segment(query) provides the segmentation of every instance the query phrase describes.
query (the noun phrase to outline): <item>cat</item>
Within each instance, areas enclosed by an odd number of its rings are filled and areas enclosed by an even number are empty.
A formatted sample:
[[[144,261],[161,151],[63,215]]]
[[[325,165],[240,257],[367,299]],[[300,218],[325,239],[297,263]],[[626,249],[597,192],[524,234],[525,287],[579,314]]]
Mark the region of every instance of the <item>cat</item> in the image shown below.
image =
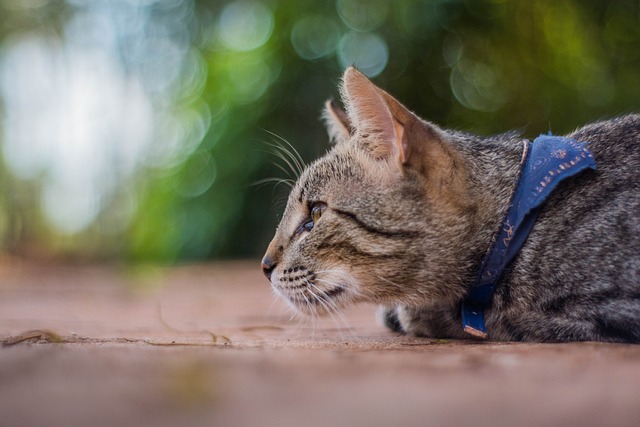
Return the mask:
[[[520,175],[526,141],[516,132],[486,138],[443,129],[421,119],[351,66],[342,76],[341,93],[346,112],[329,100],[323,113],[333,145],[327,154],[306,167],[292,189],[282,219],[262,261],[262,269],[276,291],[298,312],[316,315],[330,314],[357,301],[378,304],[383,323],[396,332],[423,337],[465,339],[472,337],[462,325],[464,306],[482,263],[505,219]],[[502,341],[562,342],[579,341],[640,342],[640,115],[630,115],[590,124],[568,135],[586,146],[597,164],[561,182],[542,205],[532,230],[499,281],[483,313],[488,339]]]

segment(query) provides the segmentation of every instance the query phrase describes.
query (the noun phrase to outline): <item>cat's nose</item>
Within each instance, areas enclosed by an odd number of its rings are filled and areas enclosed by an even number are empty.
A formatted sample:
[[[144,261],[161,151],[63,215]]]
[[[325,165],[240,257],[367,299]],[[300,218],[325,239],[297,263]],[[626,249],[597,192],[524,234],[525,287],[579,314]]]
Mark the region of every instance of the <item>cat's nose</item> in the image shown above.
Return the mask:
[[[264,257],[262,261],[262,268],[263,272],[267,278],[267,279],[271,280],[271,276],[276,264],[275,263],[275,262],[268,257]]]

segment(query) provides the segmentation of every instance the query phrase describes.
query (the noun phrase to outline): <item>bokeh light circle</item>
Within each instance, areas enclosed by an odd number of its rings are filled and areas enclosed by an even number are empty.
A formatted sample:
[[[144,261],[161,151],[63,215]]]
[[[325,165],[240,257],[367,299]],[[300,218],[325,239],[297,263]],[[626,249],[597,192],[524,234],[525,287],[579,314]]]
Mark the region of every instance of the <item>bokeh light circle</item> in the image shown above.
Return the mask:
[[[504,106],[508,99],[508,92],[502,81],[502,76],[499,70],[492,68],[491,66],[478,61],[463,59],[454,66],[450,75],[450,83],[451,89],[457,101],[467,108],[478,111],[487,112],[495,112]]]
[[[357,31],[370,32],[380,27],[385,21],[389,13],[389,9],[392,2],[385,0],[337,0],[336,7],[342,21],[351,29]]]
[[[221,41],[224,45],[230,49],[238,51],[249,51],[257,48],[265,44],[271,36],[274,26],[273,13],[268,7],[259,1],[244,0],[240,0],[228,4],[223,10],[220,16],[218,24],[218,34]]]
[[[338,58],[340,63],[343,68],[354,65],[363,73],[369,77],[374,77],[380,74],[385,68],[388,62],[388,48],[386,42],[379,36],[373,33],[368,33],[350,32],[341,38],[338,49]]]
[[[295,51],[302,58],[308,60],[314,60],[328,55],[335,50],[337,44],[340,36],[339,30],[337,25],[333,20],[320,16],[311,16],[302,17],[294,26],[291,32],[291,41]]]

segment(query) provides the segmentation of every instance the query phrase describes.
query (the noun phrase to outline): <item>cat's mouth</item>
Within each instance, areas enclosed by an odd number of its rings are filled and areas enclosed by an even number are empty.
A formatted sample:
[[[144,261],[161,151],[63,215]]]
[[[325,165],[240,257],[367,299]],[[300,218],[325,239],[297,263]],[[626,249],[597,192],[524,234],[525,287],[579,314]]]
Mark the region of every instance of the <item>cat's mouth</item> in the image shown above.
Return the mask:
[[[314,305],[318,304],[322,304],[324,302],[328,303],[332,302],[332,299],[337,297],[345,292],[345,288],[340,286],[329,290],[317,291],[313,291],[306,289],[299,293],[292,295],[286,295],[287,298],[293,302],[305,304],[305,303]]]
[[[322,289],[303,286],[295,287],[273,285],[278,294],[282,296],[294,306],[296,310],[304,313],[316,315],[324,315],[338,310],[338,302],[342,296],[346,294],[346,289],[342,286],[338,286],[328,289]]]

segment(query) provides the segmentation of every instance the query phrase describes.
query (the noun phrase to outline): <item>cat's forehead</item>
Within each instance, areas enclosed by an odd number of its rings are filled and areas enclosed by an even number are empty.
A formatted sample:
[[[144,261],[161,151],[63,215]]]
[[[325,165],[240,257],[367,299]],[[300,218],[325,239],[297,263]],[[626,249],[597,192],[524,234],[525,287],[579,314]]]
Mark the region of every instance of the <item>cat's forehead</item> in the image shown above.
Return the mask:
[[[300,177],[294,190],[294,194],[299,201],[308,200],[315,200],[324,193],[334,191],[334,187],[340,183],[356,180],[362,174],[360,166],[355,156],[350,152],[346,150],[333,149],[328,153],[311,164],[307,168]]]

